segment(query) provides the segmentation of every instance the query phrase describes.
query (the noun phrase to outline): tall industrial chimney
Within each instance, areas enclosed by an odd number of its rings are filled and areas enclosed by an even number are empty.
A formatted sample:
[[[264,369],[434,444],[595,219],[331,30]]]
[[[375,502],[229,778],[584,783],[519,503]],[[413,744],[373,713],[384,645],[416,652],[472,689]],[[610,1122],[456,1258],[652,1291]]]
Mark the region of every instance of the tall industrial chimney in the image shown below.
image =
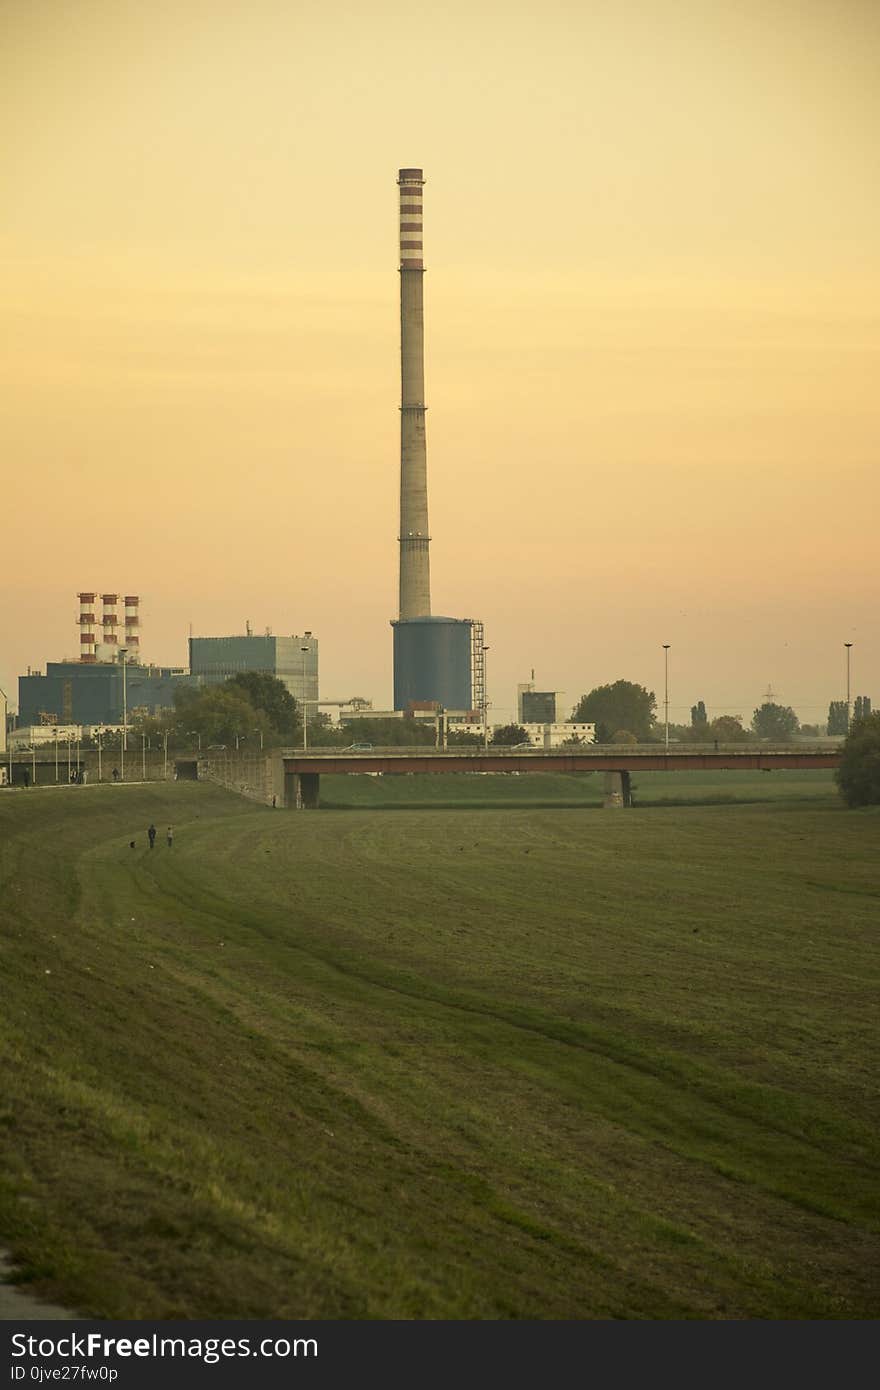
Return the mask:
[[[400,210],[401,410],[399,619],[426,617],[431,614],[424,385],[424,350],[422,202],[423,170],[399,169]]]
[[[118,593],[102,593],[103,613],[102,617],[103,635],[103,643],[115,646],[119,645],[117,632],[118,622]]]
[[[80,662],[92,664],[96,659],[96,622],[94,609],[96,596],[94,592],[80,592],[78,596],[80,603],[79,623],[80,627]]]
[[[138,660],[140,643],[139,636],[140,621],[139,616],[139,596],[127,594],[124,598],[125,610],[125,643],[129,652],[129,660],[134,661]]]

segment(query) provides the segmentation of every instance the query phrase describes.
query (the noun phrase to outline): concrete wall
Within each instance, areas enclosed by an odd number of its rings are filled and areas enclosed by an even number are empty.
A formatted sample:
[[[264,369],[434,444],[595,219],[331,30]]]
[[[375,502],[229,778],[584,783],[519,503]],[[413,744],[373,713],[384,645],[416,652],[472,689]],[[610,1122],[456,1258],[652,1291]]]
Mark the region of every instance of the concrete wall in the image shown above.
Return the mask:
[[[284,805],[283,765],[280,757],[262,754],[237,754],[226,756],[213,756],[199,760],[199,777],[213,782],[229,790],[265,805],[272,805],[274,795],[278,808]]]

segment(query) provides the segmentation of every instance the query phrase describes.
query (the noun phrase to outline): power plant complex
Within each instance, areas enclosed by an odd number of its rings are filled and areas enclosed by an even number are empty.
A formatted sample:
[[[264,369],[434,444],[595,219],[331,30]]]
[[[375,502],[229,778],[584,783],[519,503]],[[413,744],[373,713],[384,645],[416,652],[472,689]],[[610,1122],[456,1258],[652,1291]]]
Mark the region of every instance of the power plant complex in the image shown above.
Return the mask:
[[[32,672],[19,677],[19,723],[25,726],[85,726],[122,723],[134,710],[152,713],[173,707],[175,691],[181,686],[196,683],[185,669],[144,664],[140,649],[139,596],[109,592],[81,591],[78,596],[79,657],[46,664],[46,673]],[[98,616],[97,603],[100,598],[102,612]]]
[[[399,588],[399,612],[393,626],[394,709],[404,711],[430,702],[454,710],[481,710],[485,702],[483,627],[478,621],[432,615],[431,608],[424,370],[424,346],[423,171],[415,167],[399,170],[399,251],[401,346]]]
[[[398,616],[393,620],[393,713],[424,716],[441,710],[471,724],[486,712],[485,652],[482,623],[473,619],[433,615],[431,606],[429,521],[428,517],[424,340],[423,171],[419,168],[399,169],[399,264],[401,347],[399,564]],[[319,705],[317,640],[309,630],[301,636],[255,635],[248,624],[245,635],[206,637],[189,635],[189,669],[148,665],[141,655],[139,595],[87,590],[79,592],[78,654],[19,677],[19,723],[33,729],[127,723],[131,714],[155,714],[173,707],[175,695],[182,685],[197,688],[220,683],[241,672],[264,672],[280,679],[297,700],[314,711]],[[348,717],[376,715],[367,701],[359,701]],[[326,702],[346,708],[350,702]]]

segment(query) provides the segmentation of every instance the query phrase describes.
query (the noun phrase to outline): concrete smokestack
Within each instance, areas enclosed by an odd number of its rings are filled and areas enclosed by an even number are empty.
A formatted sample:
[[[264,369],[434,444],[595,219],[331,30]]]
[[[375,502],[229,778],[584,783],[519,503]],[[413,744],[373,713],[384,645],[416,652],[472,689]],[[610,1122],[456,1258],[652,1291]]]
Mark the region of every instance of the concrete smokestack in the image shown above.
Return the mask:
[[[403,619],[426,617],[431,614],[424,385],[424,349],[422,200],[423,174],[422,169],[400,169],[398,181],[400,192],[400,300],[401,322],[401,429],[399,617]]]
[[[90,664],[96,661],[96,633],[95,600],[96,596],[94,592],[82,592],[78,595],[80,603],[79,623],[80,627],[80,662]]]
[[[118,645],[118,636],[117,632],[118,622],[118,604],[119,596],[115,593],[103,593],[102,597],[103,611],[102,621],[103,631],[103,644]]]
[[[139,596],[127,595],[124,597],[125,611],[125,642],[130,654],[130,659],[134,661],[138,660],[140,643],[139,636],[140,621],[139,616]]]

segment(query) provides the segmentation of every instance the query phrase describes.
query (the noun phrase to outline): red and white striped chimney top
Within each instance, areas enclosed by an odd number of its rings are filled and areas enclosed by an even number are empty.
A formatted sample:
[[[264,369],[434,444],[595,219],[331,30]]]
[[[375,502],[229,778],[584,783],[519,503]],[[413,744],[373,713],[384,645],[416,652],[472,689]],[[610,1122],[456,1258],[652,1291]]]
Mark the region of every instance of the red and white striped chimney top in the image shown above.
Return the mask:
[[[400,190],[400,269],[423,269],[423,217],[422,188],[425,182],[422,168],[399,169],[398,183]]]

